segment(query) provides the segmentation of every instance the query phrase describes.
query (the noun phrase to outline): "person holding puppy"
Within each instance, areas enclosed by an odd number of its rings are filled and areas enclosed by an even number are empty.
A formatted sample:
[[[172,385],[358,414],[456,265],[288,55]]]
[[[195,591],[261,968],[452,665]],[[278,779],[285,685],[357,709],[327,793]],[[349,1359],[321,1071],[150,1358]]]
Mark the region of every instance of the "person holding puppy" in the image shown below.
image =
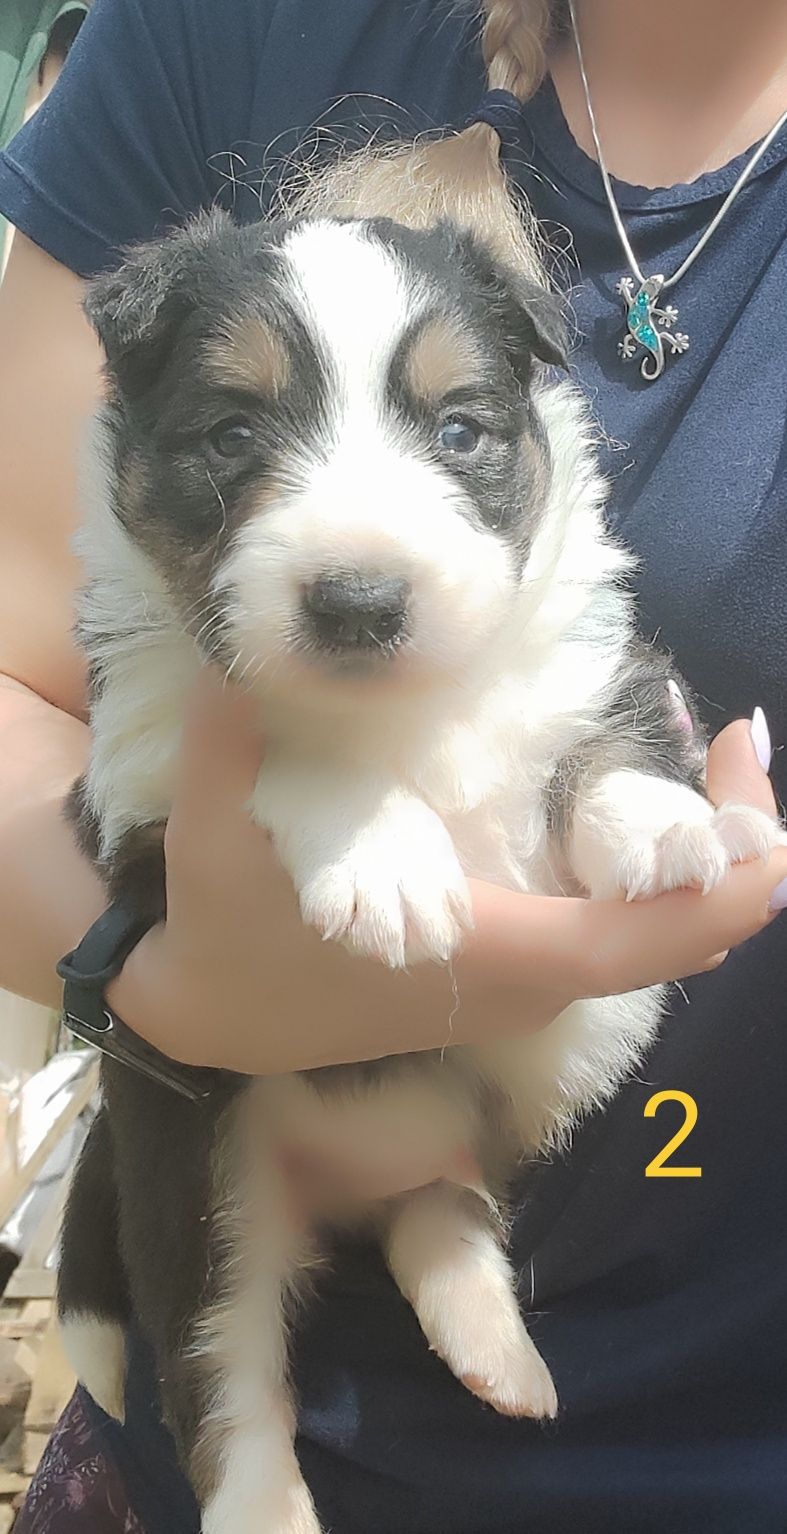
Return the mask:
[[[710,792],[771,807],[769,741],[786,737],[781,595],[785,584],[782,347],[776,321],[784,259],[781,219],[787,172],[787,24],[777,4],[763,4],[741,43],[739,4],[698,4],[687,17],[667,0],[637,24],[631,0],[551,6],[544,0],[487,0],[482,44],[473,7],[299,4],[186,5],[178,0],[98,0],[53,96],[1,161],[0,206],[20,230],[0,299],[0,434],[3,468],[0,765],[0,983],[56,1005],[55,963],[101,912],[102,892],[72,846],[60,804],[86,758],[84,681],[70,641],[74,442],[98,391],[98,352],[79,309],[82,279],[117,262],[120,250],[220,197],[241,220],[259,217],[265,144],[295,150],[299,129],[320,119],[333,131],[413,132],[481,116],[499,136],[507,169],[551,234],[577,321],[573,363],[602,424],[613,521],[641,559],[637,580],[644,633],[667,643],[703,701],[711,729],[732,719],[711,753]],[[436,1373],[377,1264],[364,1251],[344,1255],[304,1336],[297,1361],[301,1461],[326,1525],[347,1534],[372,1522],[393,1531],[547,1529],[676,1529],[703,1515],[715,1530],[783,1529],[783,1236],[770,1164],[784,1146],[785,1045],[778,1026],[787,959],[779,921],[787,859],[778,853],[767,867],[744,864],[709,898],[687,891],[643,906],[536,900],[475,888],[476,934],[456,968],[455,1041],[546,1024],[572,999],[704,971],[679,994],[646,1069],[578,1137],[571,1158],[534,1169],[512,1240],[565,1409],[554,1432],[492,1419]],[[168,919],[137,946],[109,994],[120,1015],[164,1054],[189,1063],[265,1074],[441,1045],[454,1004],[450,977],[435,967],[397,977],[321,943],[301,926],[290,885],[242,811],[263,750],[249,718],[206,678],[184,742],[180,790],[167,835]],[[124,1428],[77,1395],[21,1515],[22,1531],[117,1527],[195,1531],[194,1510],[157,1412],[143,1346],[135,1337]],[[703,1177],[646,1181],[645,1170],[680,1124],[642,1115],[657,1090],[688,1093],[700,1114],[685,1155]],[[81,1486],[82,1508],[53,1507],[68,1477]]]

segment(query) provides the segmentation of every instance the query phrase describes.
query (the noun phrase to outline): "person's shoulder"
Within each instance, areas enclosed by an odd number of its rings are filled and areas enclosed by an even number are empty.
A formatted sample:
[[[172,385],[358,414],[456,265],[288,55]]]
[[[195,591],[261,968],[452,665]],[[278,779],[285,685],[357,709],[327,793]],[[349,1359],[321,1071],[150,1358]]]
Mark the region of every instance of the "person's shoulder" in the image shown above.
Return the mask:
[[[46,103],[0,157],[0,211],[57,260],[84,276],[115,264],[121,248],[153,236],[217,199],[245,222],[265,211],[267,191],[317,128],[331,142],[350,141],[357,128],[366,136],[389,124],[404,134],[462,122],[482,90],[480,51],[468,45],[476,21],[473,0],[265,0],[94,0],[62,75]]]
[[[266,32],[278,7],[277,0],[94,0],[58,81],[45,102],[0,155],[0,212],[57,260],[84,276],[115,263],[121,247],[149,238],[210,202],[217,188],[211,158],[245,133],[254,116],[258,80],[266,58]]]
[[[244,54],[249,65],[255,61],[256,51],[265,40],[271,24],[279,8],[280,0],[93,0],[92,12],[101,18],[107,37],[120,39],[126,30],[144,31],[165,56],[169,42],[189,45],[191,62],[210,56],[215,64],[230,54]],[[210,85],[210,71],[205,75],[206,85]]]

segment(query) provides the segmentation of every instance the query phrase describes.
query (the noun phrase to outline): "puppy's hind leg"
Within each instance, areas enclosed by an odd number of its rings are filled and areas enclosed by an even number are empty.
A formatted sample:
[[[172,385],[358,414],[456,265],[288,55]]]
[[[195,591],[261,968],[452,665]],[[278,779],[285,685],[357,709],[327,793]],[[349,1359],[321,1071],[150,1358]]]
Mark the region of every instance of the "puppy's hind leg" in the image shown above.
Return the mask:
[[[430,1346],[469,1390],[503,1414],[516,1417],[553,1418],[557,1411],[556,1391],[547,1367],[527,1332],[517,1304],[514,1275],[483,1201],[476,1195],[441,1181],[398,1199],[388,1214],[383,1233],[384,1250],[393,1278],[415,1311]]]
[[[100,1109],[90,1128],[72,1178],[63,1223],[58,1279],[58,1317],[64,1349],[77,1377],[104,1411],[122,1421],[124,1416],[125,1358],[125,1328],[130,1314],[126,1277],[118,1246],[117,1195],[106,1109]]]
[[[320,1534],[320,1525],[294,1451],[295,1415],[287,1384],[287,1316],[309,1258],[307,1241],[290,1207],[274,1166],[257,1163],[253,1188],[228,1188],[223,1225],[225,1277],[216,1301],[200,1320],[191,1354],[205,1408],[196,1433],[189,1470],[202,1508],[202,1534]]]

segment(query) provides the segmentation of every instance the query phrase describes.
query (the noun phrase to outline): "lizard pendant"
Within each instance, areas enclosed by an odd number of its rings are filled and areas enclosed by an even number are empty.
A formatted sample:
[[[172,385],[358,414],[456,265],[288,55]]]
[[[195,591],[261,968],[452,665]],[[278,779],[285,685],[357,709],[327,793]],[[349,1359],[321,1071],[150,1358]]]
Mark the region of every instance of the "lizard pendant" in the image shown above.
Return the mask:
[[[653,381],[663,373],[667,354],[681,354],[689,349],[689,339],[686,334],[671,330],[678,317],[678,310],[670,304],[658,308],[657,302],[664,283],[664,276],[656,275],[644,281],[638,288],[633,277],[622,277],[616,289],[625,302],[627,332],[618,344],[619,355],[626,361],[634,359],[641,347],[645,353],[639,370],[644,380]]]

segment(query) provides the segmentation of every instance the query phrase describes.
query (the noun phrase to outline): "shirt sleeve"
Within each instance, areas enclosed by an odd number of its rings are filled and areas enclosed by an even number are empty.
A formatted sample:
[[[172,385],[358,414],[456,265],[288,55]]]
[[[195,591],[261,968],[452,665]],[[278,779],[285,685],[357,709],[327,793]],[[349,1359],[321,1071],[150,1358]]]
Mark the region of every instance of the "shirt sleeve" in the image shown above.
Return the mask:
[[[122,247],[158,234],[214,200],[221,185],[220,162],[248,119],[255,87],[255,62],[260,60],[274,0],[95,0],[54,90],[0,156],[0,212],[53,257],[80,275],[89,276],[116,263]]]

